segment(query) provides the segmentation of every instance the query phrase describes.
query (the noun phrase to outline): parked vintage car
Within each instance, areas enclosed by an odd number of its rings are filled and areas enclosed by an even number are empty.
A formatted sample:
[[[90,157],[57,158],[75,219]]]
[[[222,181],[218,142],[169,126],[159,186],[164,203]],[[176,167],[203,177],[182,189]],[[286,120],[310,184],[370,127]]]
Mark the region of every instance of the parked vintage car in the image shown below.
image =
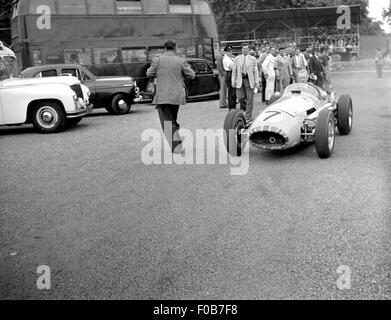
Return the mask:
[[[42,133],[52,133],[60,131],[66,127],[73,126],[80,122],[81,119],[90,112],[92,107],[89,103],[88,98],[89,92],[87,87],[83,86],[77,78],[73,77],[54,77],[56,78],[34,79],[23,79],[17,78],[0,81],[0,125],[17,125],[27,123],[32,123],[37,130]]]
[[[76,64],[53,64],[28,68],[21,73],[24,78],[37,78],[58,76],[65,75],[70,75],[75,77],[88,87],[91,93],[90,100],[95,109],[98,108],[104,108],[111,114],[128,114],[133,104],[136,92],[136,84],[131,77],[121,77],[117,76],[105,77],[98,77],[91,73],[85,66]]]
[[[218,73],[213,70],[209,65],[205,59],[188,59],[187,61],[191,68],[195,71],[196,77],[192,80],[185,80],[186,92],[186,96],[187,100],[195,100],[211,98],[215,98],[219,96],[220,85],[218,77]],[[152,99],[155,93],[155,79],[150,79],[146,87],[144,88],[140,87],[141,94],[147,98]],[[146,69],[151,65],[149,63]]]

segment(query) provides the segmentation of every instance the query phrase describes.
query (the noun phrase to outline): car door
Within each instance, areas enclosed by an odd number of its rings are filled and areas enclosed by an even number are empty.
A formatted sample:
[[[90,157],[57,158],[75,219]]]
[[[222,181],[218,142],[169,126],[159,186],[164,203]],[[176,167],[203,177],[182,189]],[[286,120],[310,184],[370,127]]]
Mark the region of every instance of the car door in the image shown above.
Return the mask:
[[[205,95],[210,93],[216,91],[216,83],[218,83],[218,79],[211,69],[206,61],[194,61],[190,63],[195,73],[196,77],[192,85],[193,89],[193,95]]]

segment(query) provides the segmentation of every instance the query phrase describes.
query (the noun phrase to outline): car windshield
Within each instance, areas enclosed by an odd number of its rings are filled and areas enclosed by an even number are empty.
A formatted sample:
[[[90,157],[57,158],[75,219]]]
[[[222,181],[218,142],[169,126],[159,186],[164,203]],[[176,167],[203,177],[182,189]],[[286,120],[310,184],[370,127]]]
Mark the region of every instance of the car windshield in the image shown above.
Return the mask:
[[[16,59],[13,57],[7,56],[3,56],[5,57],[0,57],[0,80],[4,80],[4,79],[20,77],[20,74]]]
[[[307,93],[314,96],[318,98],[320,97],[320,93],[318,89],[317,89],[313,86],[309,84],[303,83],[294,83],[296,84],[289,85],[285,90],[285,94],[287,94],[289,95],[293,93]]]

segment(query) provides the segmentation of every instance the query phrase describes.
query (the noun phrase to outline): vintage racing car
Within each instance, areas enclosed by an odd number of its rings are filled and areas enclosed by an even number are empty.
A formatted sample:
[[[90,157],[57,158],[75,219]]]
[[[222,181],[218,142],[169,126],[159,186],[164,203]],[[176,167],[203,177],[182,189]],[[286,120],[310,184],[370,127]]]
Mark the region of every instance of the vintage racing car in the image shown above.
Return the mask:
[[[320,158],[329,158],[332,154],[335,145],[336,127],[341,135],[347,135],[351,132],[353,123],[353,109],[352,100],[349,95],[342,95],[337,98],[335,92],[328,92],[319,87],[309,83],[296,83],[287,87],[282,95],[277,93],[270,100],[270,104],[252,123],[246,123],[243,111],[235,109],[227,114],[224,125],[226,146],[229,153],[234,156],[240,156],[246,143],[249,141],[251,145],[259,149],[274,150],[282,150],[291,148],[303,143],[315,143],[316,150]]]

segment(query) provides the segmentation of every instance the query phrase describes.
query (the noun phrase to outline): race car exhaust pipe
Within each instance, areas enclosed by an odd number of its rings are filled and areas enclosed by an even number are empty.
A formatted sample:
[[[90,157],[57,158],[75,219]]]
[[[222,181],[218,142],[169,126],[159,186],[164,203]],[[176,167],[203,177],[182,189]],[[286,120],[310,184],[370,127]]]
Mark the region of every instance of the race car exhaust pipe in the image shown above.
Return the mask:
[[[281,135],[281,134],[274,132],[263,131],[259,131],[254,133],[250,136],[250,141],[256,146],[267,148],[270,147],[276,147],[281,146],[281,147],[285,146],[287,142],[286,138]]]

